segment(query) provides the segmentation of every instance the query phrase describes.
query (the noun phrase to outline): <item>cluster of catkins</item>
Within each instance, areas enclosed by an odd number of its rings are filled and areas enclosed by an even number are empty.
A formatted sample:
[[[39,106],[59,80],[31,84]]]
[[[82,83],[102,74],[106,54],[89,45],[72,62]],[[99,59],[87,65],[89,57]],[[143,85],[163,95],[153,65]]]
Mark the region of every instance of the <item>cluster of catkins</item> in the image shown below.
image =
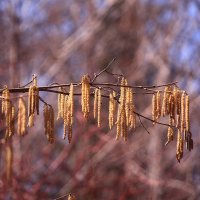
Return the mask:
[[[91,83],[89,75],[83,75],[80,85],[81,85],[81,106],[84,118],[88,119],[90,112],[90,97],[93,96],[93,115],[97,122],[99,128],[101,125],[101,119],[102,97],[106,97],[109,98],[108,107],[109,105],[109,112],[108,117],[110,130],[116,123],[116,140],[121,137],[125,140],[127,140],[128,131],[136,127],[136,115],[132,88],[128,85],[127,80],[123,77],[121,78],[120,91],[116,92],[113,88],[110,92],[108,96],[102,95],[102,90],[105,89],[97,85]],[[161,116],[169,116],[169,122],[167,134],[167,144],[174,139],[174,130],[177,129],[177,148],[176,157],[179,162],[183,156],[183,147],[185,141],[186,147],[189,151],[193,149],[193,142],[190,130],[189,107],[189,97],[187,93],[181,90],[176,86],[166,86],[164,91],[158,91],[153,94],[152,103],[152,118],[153,124],[156,124]],[[17,131],[18,135],[23,136],[27,133],[27,123],[29,128],[30,127],[34,126],[34,122],[35,114],[39,115],[39,100],[42,100],[44,103],[43,113],[45,134],[50,143],[54,143],[54,110],[52,106],[44,102],[39,95],[39,90],[36,77],[33,77],[32,85],[29,87],[28,96],[28,110],[27,110],[25,101],[21,95],[18,99],[18,110],[17,114],[10,97],[10,92],[7,86],[5,86],[2,92],[2,115],[5,120],[6,127],[5,136],[6,140],[14,134],[14,126],[15,118],[17,115]],[[63,119],[63,137],[65,140],[68,135],[69,144],[72,140],[72,133],[74,106],[74,85],[70,83],[69,91],[66,91],[65,87],[58,87],[58,110],[57,119]]]
[[[186,145],[186,147],[190,152],[193,148],[193,143],[192,136],[190,130],[189,104],[189,96],[186,92],[181,90],[176,86],[172,87],[173,86],[166,86],[164,92],[162,102],[161,101],[161,93],[162,92],[158,91],[154,94],[153,93],[152,102],[152,116],[153,124],[154,124],[158,121],[161,116],[166,117],[164,116],[169,116],[169,125],[167,133],[167,140],[166,145],[174,139],[174,129],[177,129],[177,144],[176,157],[179,162],[183,156],[183,151],[184,141]]]

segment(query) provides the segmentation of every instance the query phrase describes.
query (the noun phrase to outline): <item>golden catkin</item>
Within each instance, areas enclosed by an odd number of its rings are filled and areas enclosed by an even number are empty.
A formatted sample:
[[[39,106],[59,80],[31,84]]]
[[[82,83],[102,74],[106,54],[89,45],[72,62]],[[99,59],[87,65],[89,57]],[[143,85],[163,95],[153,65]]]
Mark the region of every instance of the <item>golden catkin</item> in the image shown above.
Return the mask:
[[[25,102],[22,97],[20,97],[18,103],[18,121],[17,126],[18,124],[17,131],[18,135],[22,136],[25,135],[26,131],[26,106]]]
[[[69,111],[69,107],[68,100],[68,95],[65,95],[64,106],[64,114],[63,118],[64,122],[63,135],[63,139],[66,139],[67,131],[68,122],[69,116],[68,118],[69,114],[68,115]]]
[[[181,133],[183,133],[185,128],[185,91],[183,91],[181,97]]]
[[[102,102],[101,97],[101,89],[98,89],[98,97],[97,110],[97,123],[99,128],[101,125],[101,102],[102,104],[101,100]]]
[[[10,94],[9,90],[7,86],[4,86],[4,89],[2,93],[3,100],[2,101],[2,112],[3,116],[6,116],[10,109]]]
[[[98,98],[97,100],[98,96],[98,88],[95,88],[94,95],[94,104],[93,108],[94,120],[96,117],[97,110],[97,106]]]
[[[119,138],[121,134],[121,117],[120,108],[120,104],[118,104],[118,108],[117,117],[117,123],[116,121],[117,129],[116,136],[116,140],[119,139]]]
[[[108,116],[109,120],[109,127],[111,130],[114,123],[114,100],[115,102],[113,95],[113,93],[110,93],[109,96],[109,118]]]
[[[126,125],[129,126],[130,111],[130,104],[131,106],[130,101],[130,88],[125,88],[125,93],[126,91],[125,96],[126,94],[125,100],[126,98],[125,106],[126,120]]]
[[[33,108],[32,104],[33,96],[32,98],[33,94],[33,86],[31,86],[29,87],[28,98],[28,116],[31,116],[32,112],[32,106]]]
[[[161,114],[161,98],[160,91],[157,91],[156,96],[156,120],[158,120],[160,118]]]
[[[180,161],[183,156],[183,140],[180,129],[178,129],[177,142],[176,157],[178,161],[179,163]]]
[[[120,102],[118,106],[117,123],[116,121],[117,127],[117,133],[116,138],[117,140],[120,136],[124,138],[124,140],[127,140],[127,130],[126,113],[126,102],[127,104],[126,97],[126,90],[124,86],[128,85],[127,84],[127,80],[124,79],[124,76],[121,81],[120,94],[119,102],[120,100]]]
[[[152,101],[152,114],[153,126],[155,124],[156,120],[156,107],[157,105],[156,100],[156,96],[157,95],[153,94]]]
[[[70,110],[71,124],[72,126],[73,122],[74,108],[74,88],[73,84],[70,85],[69,96],[69,102],[70,100],[69,105],[70,103],[69,107],[70,105]]]
[[[13,150],[11,145],[6,145],[5,153],[6,161],[6,178],[8,183],[11,184],[12,176],[12,172],[13,174],[12,170],[13,160]]]
[[[28,121],[28,127],[33,127],[34,125],[34,114],[33,114],[29,116]]]
[[[85,118],[87,119],[89,115],[90,109],[89,105],[90,97],[90,79],[88,75],[84,75],[82,78],[82,94],[81,99],[82,111],[83,113]]]
[[[185,122],[186,132],[189,132],[190,130],[190,124],[189,109],[189,95],[186,95],[185,100]]]
[[[167,114],[168,107],[169,93],[169,86],[166,86],[164,90],[164,92],[162,104],[162,112],[161,113],[164,118]]]

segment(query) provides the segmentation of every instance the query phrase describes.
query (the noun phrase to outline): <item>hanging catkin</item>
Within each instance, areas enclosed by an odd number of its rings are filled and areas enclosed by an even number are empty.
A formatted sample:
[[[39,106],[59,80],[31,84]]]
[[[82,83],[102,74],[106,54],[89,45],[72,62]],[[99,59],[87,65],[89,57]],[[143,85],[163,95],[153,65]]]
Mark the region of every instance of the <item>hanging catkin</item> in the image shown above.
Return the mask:
[[[98,112],[97,115],[97,122],[99,128],[101,125],[101,102],[102,104],[101,100],[102,102],[101,97],[101,89],[98,89],[98,98],[97,111]]]
[[[183,133],[185,128],[185,91],[183,91],[181,97],[181,133]]]
[[[18,103],[18,127],[17,129],[18,135],[23,136],[25,135],[26,131],[26,107],[25,102],[22,97],[20,97]]]
[[[165,117],[166,116],[168,111],[168,107],[169,93],[169,86],[166,86],[164,90],[163,100],[162,105],[162,112],[161,112],[163,117]]]
[[[73,122],[74,108],[74,88],[73,84],[70,84],[69,96],[70,110],[71,124],[72,126]]]
[[[178,128],[177,142],[176,157],[178,161],[179,163],[180,161],[183,156],[183,139],[181,133],[181,132]]]
[[[157,91],[156,96],[156,120],[158,120],[160,118],[161,114],[161,98],[160,91]]]
[[[110,93],[109,96],[109,118],[108,116],[109,120],[109,127],[111,130],[114,123],[114,111],[113,113],[114,109],[114,101],[115,101],[112,93]]]
[[[120,91],[120,96],[119,100],[120,102],[118,106],[117,123],[116,121],[117,127],[117,132],[116,139],[120,138],[118,137],[120,136],[124,138],[125,141],[127,138],[127,131],[126,114],[126,90],[124,86],[128,85],[127,84],[127,80],[124,79],[124,77],[122,77]]]
[[[64,106],[64,116],[63,117],[64,123],[63,127],[64,125],[63,130],[63,139],[66,139],[67,131],[68,122],[69,116],[69,108],[68,99],[68,95],[65,95]]]
[[[9,90],[7,86],[4,86],[4,89],[2,93],[2,98],[3,96],[2,103],[2,112],[3,116],[6,116],[7,114],[10,110],[10,94]]]
[[[185,122],[186,132],[189,132],[190,130],[190,124],[189,109],[189,95],[186,95],[185,100]]]
[[[90,110],[89,106],[90,96],[90,79],[88,75],[84,75],[82,78],[82,95],[81,99],[82,111],[84,115],[85,118],[87,119],[89,115]]]
[[[59,92],[61,93],[58,94],[58,111],[57,120],[61,118],[63,118],[64,112],[64,103],[65,95],[60,92],[65,92],[64,91],[61,86],[60,88],[59,86],[58,91]]]
[[[49,142],[52,143],[54,142],[54,111],[52,107],[53,106],[47,105],[49,104],[44,104],[43,113],[44,120],[44,124],[45,134]]]
[[[98,88],[95,88],[94,95],[94,104],[93,108],[94,120],[96,117],[97,110],[97,106],[98,98],[97,100],[98,96]]]
[[[28,102],[28,118],[29,116],[28,122],[28,126],[30,127],[34,126],[34,117],[36,111],[37,115],[39,115],[39,90],[37,86],[37,79],[35,75],[33,75],[33,85],[29,87]]]

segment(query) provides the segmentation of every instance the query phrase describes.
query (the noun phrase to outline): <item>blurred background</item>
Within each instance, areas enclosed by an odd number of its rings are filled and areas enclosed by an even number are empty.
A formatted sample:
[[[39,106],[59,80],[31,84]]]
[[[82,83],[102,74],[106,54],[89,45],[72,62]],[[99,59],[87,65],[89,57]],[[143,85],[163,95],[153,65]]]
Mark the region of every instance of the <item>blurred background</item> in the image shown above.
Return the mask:
[[[196,200],[200,199],[200,161],[199,152],[200,148],[199,129],[199,117],[200,66],[200,0],[184,0],[180,1],[166,0],[51,0],[44,1],[39,0],[0,0],[0,86],[7,84],[11,87],[23,85],[30,81],[33,74],[37,74],[39,86],[55,83],[62,83],[79,82],[82,75],[87,73],[92,77],[94,73],[99,71],[115,57],[116,61],[112,65],[110,71],[114,73],[123,74],[131,85],[157,85],[177,81],[180,88],[187,91],[191,98],[191,124],[194,142],[194,149],[191,153],[185,152],[180,164],[176,161],[176,141],[165,147],[167,128],[159,125],[153,127],[151,123],[142,120],[150,132],[149,136],[139,122],[136,130],[130,133],[126,144],[123,140],[115,141],[116,129],[109,131],[107,111],[108,105],[106,100],[103,105],[101,128],[97,128],[96,124],[92,118],[86,123],[81,112],[80,99],[76,98],[76,108],[72,145],[62,139],[62,121],[56,121],[56,140],[54,144],[48,144],[44,134],[42,118],[37,117],[36,127],[29,129],[28,135],[21,139],[17,136],[13,136],[13,145],[14,151],[12,188],[5,184],[5,164],[4,153],[5,145],[1,141],[0,184],[0,199],[54,199],[72,193],[76,196],[77,200],[108,200],[157,199]],[[145,95],[136,95],[136,110],[149,118],[151,115],[151,96]],[[57,94],[43,93],[40,95],[56,109]],[[98,78],[97,82],[115,81],[107,73]]]

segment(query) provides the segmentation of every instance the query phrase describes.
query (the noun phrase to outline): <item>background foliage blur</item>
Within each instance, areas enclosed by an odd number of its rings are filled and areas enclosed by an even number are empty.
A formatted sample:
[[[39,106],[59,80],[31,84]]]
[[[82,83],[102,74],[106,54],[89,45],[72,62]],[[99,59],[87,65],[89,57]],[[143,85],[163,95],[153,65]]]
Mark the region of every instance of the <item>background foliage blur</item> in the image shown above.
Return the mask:
[[[199,99],[198,94],[200,90],[200,14],[200,0],[185,0],[181,1],[165,0],[75,0],[50,0],[46,1],[38,0],[0,0],[0,85],[18,86],[26,84],[34,73],[38,75],[39,85],[48,85],[52,83],[61,83],[78,82],[83,74],[87,73],[91,76],[100,70],[111,60],[116,57],[111,69],[113,73],[124,74],[131,85],[149,85],[160,84],[177,81],[179,86],[191,95],[191,123],[195,149],[190,153],[184,151],[184,157],[180,165],[176,160],[175,155],[176,143],[172,142],[166,148],[164,145],[166,141],[166,127],[158,126],[153,127],[149,122],[143,121],[151,134],[149,136],[138,122],[137,130],[129,134],[128,142],[120,141],[115,142],[115,128],[109,132],[107,124],[107,102],[103,103],[104,109],[102,116],[102,127],[98,129],[91,115],[89,122],[85,123],[80,107],[80,99],[76,98],[76,110],[72,144],[62,140],[62,121],[56,121],[56,142],[52,145],[47,143],[44,133],[42,118],[38,117],[35,127],[30,129],[28,135],[21,139],[16,135],[13,140],[14,154],[14,165],[13,184],[12,189],[5,184],[4,140],[1,138],[0,189],[0,199],[53,199],[69,193],[75,194],[77,199],[98,200],[161,199],[199,199],[200,189],[199,130]],[[137,95],[136,100],[136,110],[149,117],[151,113],[151,96]],[[42,97],[56,108],[57,95],[45,93]],[[116,81],[106,74],[97,80],[102,82]],[[5,129],[1,125],[1,132]]]

